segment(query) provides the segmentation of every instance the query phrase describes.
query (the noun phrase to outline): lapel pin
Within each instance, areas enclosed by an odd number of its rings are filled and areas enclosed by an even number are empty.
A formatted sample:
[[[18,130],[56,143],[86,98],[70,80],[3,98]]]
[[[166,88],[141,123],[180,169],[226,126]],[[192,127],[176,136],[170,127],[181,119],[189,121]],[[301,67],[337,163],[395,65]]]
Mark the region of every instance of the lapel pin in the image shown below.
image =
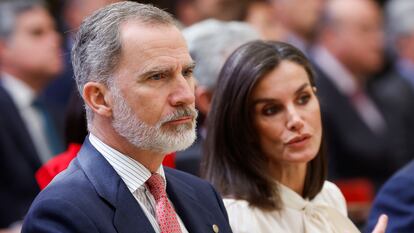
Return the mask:
[[[219,227],[215,224],[213,224],[212,227],[214,232],[217,233],[219,232]]]

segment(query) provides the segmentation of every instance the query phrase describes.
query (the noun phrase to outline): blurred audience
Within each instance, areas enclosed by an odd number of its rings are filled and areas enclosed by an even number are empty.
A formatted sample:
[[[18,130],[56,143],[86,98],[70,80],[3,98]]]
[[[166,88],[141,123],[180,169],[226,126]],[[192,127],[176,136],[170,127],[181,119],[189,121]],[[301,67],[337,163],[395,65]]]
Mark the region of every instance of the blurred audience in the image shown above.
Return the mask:
[[[394,124],[389,127],[390,128],[404,133],[389,138],[396,146],[393,152],[396,161],[400,160],[400,164],[404,164],[411,160],[414,156],[414,146],[412,142],[411,134],[414,130],[414,34],[414,1],[398,0],[392,0],[386,6],[386,22],[387,38],[389,50],[393,64],[392,68],[380,78],[371,83],[370,87],[375,98],[382,103],[383,110],[391,120]]]
[[[67,150],[53,158],[36,171],[35,176],[40,188],[40,189],[44,189],[56,175],[62,171],[67,168],[72,159],[76,156],[88,132],[87,129],[85,108],[83,107],[83,103],[82,99],[76,90],[72,95],[68,105],[65,118],[65,130],[66,146]]]
[[[61,12],[59,20],[63,24],[64,40],[63,46],[64,70],[60,76],[48,85],[42,94],[47,100],[50,103],[59,106],[59,111],[64,112],[66,109],[72,94],[75,90],[75,83],[73,75],[73,71],[71,62],[70,53],[73,44],[74,38],[73,38],[84,18],[96,10],[110,3],[118,2],[120,0],[62,0],[59,11]]]
[[[58,121],[61,117],[51,109],[39,95],[46,85],[57,75],[61,72],[63,64],[61,57],[61,39],[56,29],[55,23],[41,1],[30,1],[14,0],[0,2],[0,105],[2,112],[0,119],[0,228],[6,228],[17,221],[22,220],[32,201],[39,191],[34,175],[35,171],[54,154],[61,152],[63,148],[61,132]]]
[[[372,184],[373,189],[377,189],[387,178],[407,161],[404,154],[398,152],[407,147],[394,139],[402,138],[406,130],[393,112],[387,111],[385,103],[376,98],[376,91],[369,89],[367,84],[374,73],[382,69],[384,56],[383,16],[379,6],[374,0],[329,0],[327,4],[320,27],[319,42],[312,52],[312,58],[316,65],[318,75],[317,82],[321,104],[322,115],[330,165],[330,178],[335,180],[361,178],[365,179]],[[355,206],[355,221],[362,223],[367,216],[370,203],[374,196],[370,196],[366,201]]]
[[[205,123],[204,119],[207,117],[210,107],[211,102],[216,86],[217,79],[221,68],[228,56],[239,46],[249,41],[259,38],[259,33],[246,23],[236,22],[226,22],[213,19],[209,19],[193,25],[183,30],[183,33],[189,47],[190,54],[197,65],[194,71],[194,76],[197,81],[195,93],[196,99],[196,106],[199,111],[199,115],[197,131],[197,139],[191,147],[183,151],[177,152],[177,156],[175,162],[176,168],[199,176],[199,171],[202,154],[202,149],[206,132]]]
[[[384,213],[388,215],[389,219],[389,223],[386,232],[391,233],[397,232],[402,233],[407,232],[412,232],[414,228],[414,189],[411,188],[414,186],[414,161],[411,162],[399,171],[387,181],[378,193],[373,204],[369,219],[368,220],[367,227],[365,232],[370,232],[374,227],[376,219],[380,214]]]
[[[387,126],[383,115],[366,90],[366,83],[371,74],[381,69],[383,58],[383,43],[382,16],[379,6],[372,0],[329,0],[321,27],[318,46],[312,51],[312,57],[316,65],[318,76],[317,80],[325,133],[331,166],[330,175],[335,178],[367,177],[379,185],[393,172],[393,162],[392,151],[388,147]]]
[[[244,19],[246,15],[246,10],[250,0],[196,0],[196,5],[199,10],[199,12],[203,15],[205,19],[208,18],[212,18],[225,21],[232,21],[236,20],[239,21]]]
[[[326,0],[270,0],[274,9],[274,11],[278,21],[285,27],[286,33],[285,38],[282,40],[291,44],[292,44],[307,54],[311,46],[316,35],[318,22]]]
[[[272,40],[283,40],[286,34],[285,29],[282,24],[282,23],[278,21],[274,9],[271,4],[268,0],[250,0],[247,6],[247,9],[245,17],[243,21],[248,23],[258,31],[261,35],[261,39]]]

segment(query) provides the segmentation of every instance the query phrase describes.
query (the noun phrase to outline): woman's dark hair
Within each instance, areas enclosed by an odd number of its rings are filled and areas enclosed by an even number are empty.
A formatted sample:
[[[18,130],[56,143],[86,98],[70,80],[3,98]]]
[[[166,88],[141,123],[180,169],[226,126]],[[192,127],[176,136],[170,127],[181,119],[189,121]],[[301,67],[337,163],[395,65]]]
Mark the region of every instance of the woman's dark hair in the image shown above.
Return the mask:
[[[300,65],[307,72],[311,85],[315,86],[314,79],[315,75],[310,63],[302,52],[288,44],[280,42],[253,41],[238,48],[228,59],[222,68],[214,94],[211,110],[208,117],[208,129],[202,166],[203,177],[210,181],[224,197],[247,200],[252,206],[267,210],[281,209],[281,203],[277,185],[270,174],[268,157],[264,155],[259,143],[259,139],[254,123],[252,96],[253,89],[264,76],[276,68],[283,61],[290,61]],[[322,189],[326,176],[326,159],[321,146],[317,156],[308,163],[303,194],[304,198],[313,199]]]

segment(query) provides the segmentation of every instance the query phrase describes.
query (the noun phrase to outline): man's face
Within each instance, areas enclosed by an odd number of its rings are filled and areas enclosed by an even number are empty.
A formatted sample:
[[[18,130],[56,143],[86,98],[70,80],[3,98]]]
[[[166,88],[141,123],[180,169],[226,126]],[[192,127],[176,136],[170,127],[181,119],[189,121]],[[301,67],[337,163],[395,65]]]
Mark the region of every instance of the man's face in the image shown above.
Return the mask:
[[[322,12],[325,0],[272,0],[277,10],[277,14],[281,14],[282,19],[289,29],[299,36],[303,37],[306,39],[312,39],[314,33],[316,29],[317,23]]]
[[[194,80],[192,74],[194,64],[189,54],[185,41],[177,28],[172,26],[145,26],[136,22],[128,22],[121,26],[121,34],[122,50],[120,62],[113,76],[113,85],[110,89],[112,100],[113,125],[116,131],[134,145],[139,148],[165,153],[184,149],[191,145],[195,138],[195,120],[197,114],[194,107]]]
[[[383,50],[384,46],[383,39],[382,16],[379,7],[374,2],[370,1],[353,0],[343,6],[342,9],[340,21],[337,28],[337,43],[341,48],[343,57],[343,61],[347,66],[352,71],[363,76],[368,75],[379,70],[382,66],[383,62]]]
[[[55,25],[53,20],[47,11],[41,7],[37,7],[22,13],[17,19],[14,31],[10,38],[5,42],[3,62],[7,66],[24,74],[28,74],[46,79],[48,79],[58,74],[63,69],[63,63],[61,53],[61,38],[55,29]]]

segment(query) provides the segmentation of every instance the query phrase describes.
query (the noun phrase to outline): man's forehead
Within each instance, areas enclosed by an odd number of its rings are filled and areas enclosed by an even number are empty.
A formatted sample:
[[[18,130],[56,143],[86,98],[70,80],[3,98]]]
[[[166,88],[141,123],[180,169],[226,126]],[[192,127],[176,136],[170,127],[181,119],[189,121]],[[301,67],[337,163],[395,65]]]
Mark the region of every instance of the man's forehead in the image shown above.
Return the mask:
[[[189,53],[187,45],[180,31],[173,25],[144,25],[138,22],[129,22],[128,24],[124,24],[121,30],[122,56],[127,59],[134,59],[132,60],[139,63],[168,62],[177,62],[183,65],[186,63],[193,63]]]

